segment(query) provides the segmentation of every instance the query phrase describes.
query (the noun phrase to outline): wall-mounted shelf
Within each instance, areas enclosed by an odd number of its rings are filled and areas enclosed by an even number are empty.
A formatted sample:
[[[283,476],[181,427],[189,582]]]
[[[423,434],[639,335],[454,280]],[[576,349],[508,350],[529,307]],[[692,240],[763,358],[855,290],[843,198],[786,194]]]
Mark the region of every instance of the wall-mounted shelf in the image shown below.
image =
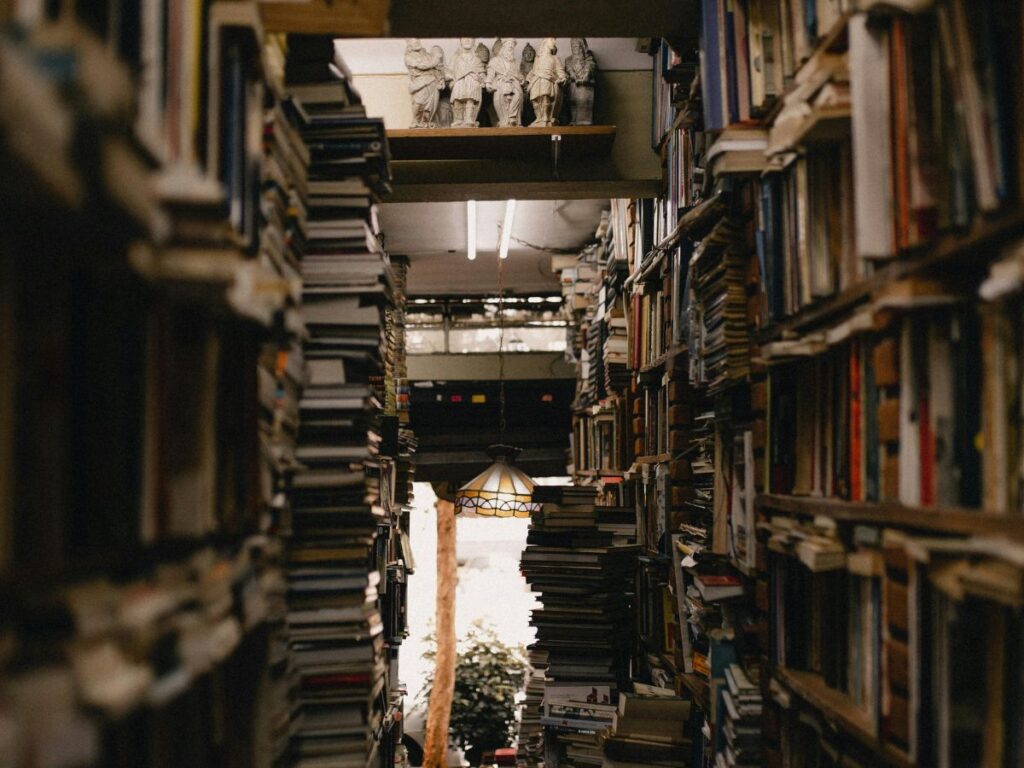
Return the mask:
[[[757,507],[764,512],[828,517],[838,521],[872,524],[965,535],[999,534],[1018,539],[1024,538],[1024,520],[1018,517],[995,513],[990,511],[940,507],[930,508],[906,506],[895,502],[852,502],[835,499],[771,494],[761,494],[756,499]]]
[[[560,158],[609,156],[616,133],[616,126],[555,126],[551,127],[398,129],[387,130],[387,134],[392,160],[420,160],[547,159],[553,157],[555,144]]]

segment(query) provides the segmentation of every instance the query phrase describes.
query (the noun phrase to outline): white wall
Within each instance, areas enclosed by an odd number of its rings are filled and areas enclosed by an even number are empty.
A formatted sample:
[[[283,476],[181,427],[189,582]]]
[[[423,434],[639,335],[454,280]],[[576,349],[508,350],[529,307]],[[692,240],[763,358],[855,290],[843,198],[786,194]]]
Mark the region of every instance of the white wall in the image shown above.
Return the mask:
[[[406,40],[399,38],[381,39],[347,39],[335,41],[336,49],[354,75],[367,75],[406,74],[404,59]],[[602,70],[651,70],[651,58],[647,53],[637,52],[634,38],[588,38],[588,45]],[[440,45],[448,61],[458,46],[458,38],[424,38],[420,41],[428,50],[435,45]],[[571,53],[569,38],[557,38],[558,56],[563,59]],[[542,39],[517,39],[516,60],[528,41],[537,50]],[[490,50],[496,38],[480,38],[477,42],[483,42]]]

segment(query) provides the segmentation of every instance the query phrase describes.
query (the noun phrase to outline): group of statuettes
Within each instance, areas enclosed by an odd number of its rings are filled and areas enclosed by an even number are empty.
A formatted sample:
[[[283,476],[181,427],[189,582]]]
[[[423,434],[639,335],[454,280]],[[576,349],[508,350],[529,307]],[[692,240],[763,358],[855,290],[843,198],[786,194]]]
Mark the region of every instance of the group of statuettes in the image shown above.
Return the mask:
[[[413,128],[476,127],[480,125],[481,109],[486,94],[490,94],[489,123],[498,127],[533,126],[545,127],[559,124],[563,109],[567,107],[569,123],[575,125],[592,125],[597,64],[584,38],[572,38],[571,53],[563,62],[558,58],[555,38],[545,38],[538,52],[528,42],[516,62],[516,40],[498,38],[491,49],[472,38],[462,38],[447,66],[440,45],[427,50],[418,38],[407,39],[405,64],[409,73],[413,113]]]

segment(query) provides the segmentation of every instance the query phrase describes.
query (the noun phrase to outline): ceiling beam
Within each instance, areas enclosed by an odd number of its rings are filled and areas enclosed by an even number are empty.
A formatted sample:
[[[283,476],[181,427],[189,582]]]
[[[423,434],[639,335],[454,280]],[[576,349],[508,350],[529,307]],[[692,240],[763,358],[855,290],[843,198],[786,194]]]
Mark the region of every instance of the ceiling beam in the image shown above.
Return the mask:
[[[417,452],[415,480],[428,482],[449,481],[458,484],[464,483],[489,466],[490,460],[482,449],[478,451],[442,452]],[[566,475],[567,445],[562,448],[544,448],[538,449],[526,448],[516,459],[516,466],[533,477],[562,476]]]
[[[332,35],[338,37],[451,37],[464,36],[571,37],[575,36],[608,37],[667,38],[687,45],[696,40],[699,15],[697,0],[633,0],[627,4],[614,0],[563,0],[555,4],[547,0],[422,0],[324,0],[271,0],[258,3],[266,31]]]
[[[628,4],[617,0],[517,0],[513,2],[494,0],[392,0],[390,16],[392,36],[443,37],[473,36],[560,37],[586,36],[599,37],[661,37],[696,36],[698,9],[696,0],[632,0]]]

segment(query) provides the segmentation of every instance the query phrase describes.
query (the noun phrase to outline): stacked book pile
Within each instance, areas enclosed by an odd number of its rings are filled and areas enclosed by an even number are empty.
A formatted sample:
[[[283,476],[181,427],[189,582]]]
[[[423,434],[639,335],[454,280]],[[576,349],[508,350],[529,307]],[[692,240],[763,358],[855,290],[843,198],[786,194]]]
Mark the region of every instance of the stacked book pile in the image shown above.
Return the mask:
[[[755,768],[762,765],[761,745],[761,729],[762,697],[759,686],[752,682],[740,664],[730,664],[725,670],[726,688],[721,691],[725,717],[718,740],[719,750],[716,756],[716,768]]]
[[[548,729],[548,739],[557,745],[559,765],[574,766],[600,766],[602,761],[601,736],[613,723],[616,709],[611,700],[613,687],[608,685],[586,685],[564,684],[548,681],[545,686],[541,724]]]
[[[377,759],[376,737],[385,717],[386,670],[383,623],[378,607],[381,572],[370,565],[379,523],[385,520],[378,457],[381,439],[382,377],[385,353],[384,312],[392,300],[392,278],[386,254],[379,243],[372,204],[375,189],[386,176],[383,126],[367,119],[328,38],[290,36],[283,76],[284,99],[268,121],[269,145],[298,179],[290,191],[287,243],[295,251],[303,283],[302,316],[305,327],[306,384],[299,402],[299,430],[295,454],[299,465],[292,480],[290,526],[287,553],[287,631],[297,681],[292,729],[292,759],[297,766],[365,766]]]
[[[620,698],[614,715],[612,729],[603,740],[603,768],[631,768],[635,766],[672,766],[676,768],[689,765],[692,749],[688,731],[692,702],[675,696],[642,696],[624,693]]]
[[[543,607],[532,612],[531,622],[538,633],[532,650],[547,652],[548,662],[542,723],[563,732],[560,740],[575,756],[579,764],[598,763],[600,756],[594,736],[610,722],[610,704],[627,679],[632,623],[631,599],[637,552],[636,546],[614,543],[621,534],[608,526],[622,523],[618,517],[603,520],[593,487],[537,486],[532,500],[540,505],[533,517],[521,566],[527,581],[538,595]],[[572,734],[588,733],[582,741]]]
[[[525,690],[525,698],[520,707],[520,713],[517,744],[517,761],[518,765],[536,766],[543,761],[543,730],[541,722],[542,717],[547,659],[547,652],[533,649],[529,654],[530,673]]]
[[[714,635],[724,624],[728,601],[743,598],[744,590],[740,575],[726,557],[714,555],[706,550],[695,555],[685,556],[682,563],[683,613],[687,630],[683,638],[684,658],[687,670],[707,680],[712,677],[710,662]]]
[[[620,392],[629,387],[631,377],[628,366],[629,356],[628,324],[625,312],[627,298],[624,287],[625,280],[628,276],[628,266],[625,260],[619,260],[610,257],[600,296],[600,305],[603,309],[604,332],[603,337],[603,365],[606,389],[610,392]]]
[[[746,272],[751,250],[747,247],[743,224],[727,217],[720,220],[708,235],[696,246],[691,264],[691,274],[696,322],[691,324],[691,345],[692,356],[691,382],[713,393],[729,382],[745,378],[750,370],[750,341],[747,321]]]

